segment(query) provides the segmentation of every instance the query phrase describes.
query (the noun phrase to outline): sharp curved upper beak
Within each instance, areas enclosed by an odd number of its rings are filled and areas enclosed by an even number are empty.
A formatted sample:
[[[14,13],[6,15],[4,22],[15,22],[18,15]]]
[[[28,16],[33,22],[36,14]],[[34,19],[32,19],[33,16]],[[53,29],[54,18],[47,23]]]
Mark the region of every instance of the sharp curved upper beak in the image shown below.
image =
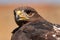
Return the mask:
[[[15,17],[19,19],[17,20],[28,20],[29,18],[27,14],[23,11],[22,11],[18,10],[20,11],[16,11],[16,16],[18,17]]]

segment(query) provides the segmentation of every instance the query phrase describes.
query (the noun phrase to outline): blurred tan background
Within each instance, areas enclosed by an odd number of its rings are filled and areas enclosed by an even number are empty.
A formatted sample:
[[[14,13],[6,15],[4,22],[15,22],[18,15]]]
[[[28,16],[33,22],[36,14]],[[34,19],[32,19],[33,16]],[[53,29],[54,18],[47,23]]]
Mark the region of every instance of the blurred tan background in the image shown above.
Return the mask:
[[[60,6],[58,5],[47,5],[35,4],[27,4],[25,5],[21,4],[23,5],[17,4],[14,5],[14,4],[10,5],[0,5],[0,40],[11,40],[11,37],[12,33],[11,32],[17,27],[18,27],[15,22],[14,19],[13,11],[14,9],[19,7],[22,6],[30,6],[38,11],[38,12],[42,17],[48,21],[53,23],[60,24]]]

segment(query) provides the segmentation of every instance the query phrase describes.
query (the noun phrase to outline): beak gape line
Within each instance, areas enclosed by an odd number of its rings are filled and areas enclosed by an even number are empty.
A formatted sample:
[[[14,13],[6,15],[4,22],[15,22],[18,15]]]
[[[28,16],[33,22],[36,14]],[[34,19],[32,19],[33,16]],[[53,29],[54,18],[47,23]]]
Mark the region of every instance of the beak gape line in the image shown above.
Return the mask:
[[[19,19],[17,20],[28,20],[29,19],[28,14],[23,11],[24,10],[20,11],[21,10],[17,11],[16,12],[17,16],[19,16]]]

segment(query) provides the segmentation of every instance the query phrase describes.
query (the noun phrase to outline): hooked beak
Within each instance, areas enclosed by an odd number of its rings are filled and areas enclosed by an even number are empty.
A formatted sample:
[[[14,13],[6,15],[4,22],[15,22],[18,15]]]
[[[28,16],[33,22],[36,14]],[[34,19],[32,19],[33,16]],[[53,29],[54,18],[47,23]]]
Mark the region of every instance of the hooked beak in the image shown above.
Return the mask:
[[[27,14],[23,11],[19,11],[21,10],[17,11],[16,12],[16,18],[18,18],[18,20],[28,20],[29,18]]]

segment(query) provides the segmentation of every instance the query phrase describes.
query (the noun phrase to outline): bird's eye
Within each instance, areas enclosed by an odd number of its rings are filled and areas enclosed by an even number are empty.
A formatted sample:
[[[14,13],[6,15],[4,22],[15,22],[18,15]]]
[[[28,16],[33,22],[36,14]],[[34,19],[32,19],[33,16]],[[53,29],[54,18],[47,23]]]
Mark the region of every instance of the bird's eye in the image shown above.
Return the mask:
[[[24,10],[24,12],[26,12],[29,16],[29,17],[33,16],[34,12],[33,14],[33,11],[29,10]]]
[[[33,11],[30,10],[23,10],[28,14],[29,14]]]

